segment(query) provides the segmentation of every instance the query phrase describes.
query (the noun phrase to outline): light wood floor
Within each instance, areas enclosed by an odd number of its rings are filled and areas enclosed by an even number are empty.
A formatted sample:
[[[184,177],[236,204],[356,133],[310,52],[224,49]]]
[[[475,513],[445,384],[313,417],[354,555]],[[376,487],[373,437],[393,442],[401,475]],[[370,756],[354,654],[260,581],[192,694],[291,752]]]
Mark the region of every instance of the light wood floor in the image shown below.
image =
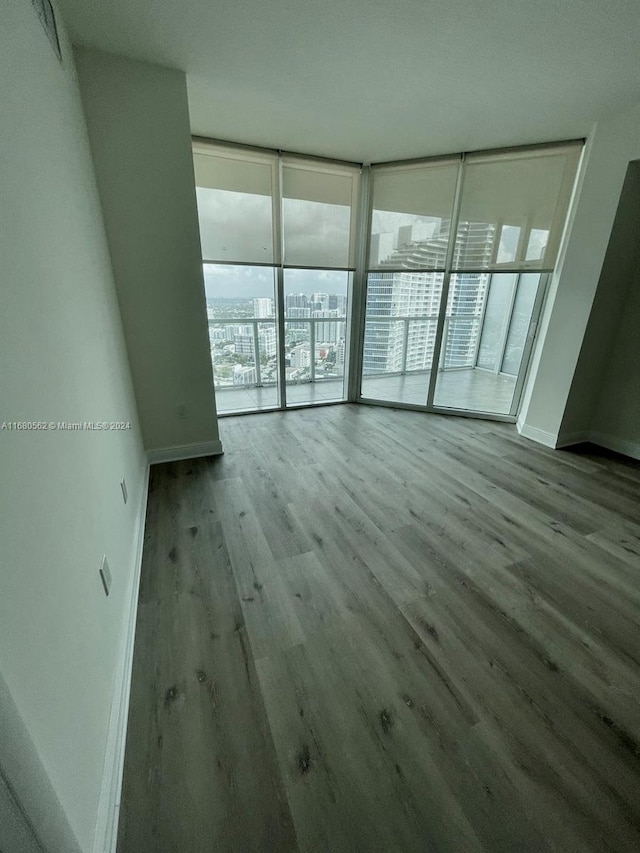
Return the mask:
[[[224,419],[221,425],[225,456],[153,467],[137,629],[119,843],[119,853],[288,853],[402,853],[406,851],[488,851],[592,853],[640,851],[640,465],[596,453],[553,452],[519,437],[510,425],[362,406],[334,407]]]

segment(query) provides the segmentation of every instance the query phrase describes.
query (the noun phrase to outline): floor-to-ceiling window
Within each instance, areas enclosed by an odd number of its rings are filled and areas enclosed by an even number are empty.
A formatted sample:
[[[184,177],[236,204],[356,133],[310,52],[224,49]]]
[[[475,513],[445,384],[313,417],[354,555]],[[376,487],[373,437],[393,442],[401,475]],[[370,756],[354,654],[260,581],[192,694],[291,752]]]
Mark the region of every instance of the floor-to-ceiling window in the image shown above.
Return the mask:
[[[218,413],[255,411],[345,400],[349,345],[348,316],[356,249],[356,228],[360,166],[237,147],[198,142],[193,145],[210,344]]]
[[[250,411],[278,406],[278,363],[276,305],[276,268],[279,258],[274,206],[278,178],[277,165],[270,156],[257,152],[222,147],[196,146],[194,160],[207,307],[209,338],[218,411]]]
[[[421,163],[382,165],[371,169],[370,253],[367,286],[360,398],[445,411],[515,416],[534,332],[548,274],[553,270],[575,176],[581,145],[567,144],[432,160]]]
[[[356,224],[359,181],[359,169],[300,158],[282,157],[282,199],[284,351],[287,406],[346,400],[345,366],[348,349],[347,321],[356,250]]]
[[[555,265],[581,149],[579,142],[376,165],[365,171],[359,165],[199,141],[193,144],[211,352],[218,412],[222,414],[354,400],[371,401],[444,412],[479,413],[511,418],[515,417],[547,280]],[[359,205],[361,180],[370,205]],[[357,346],[351,346],[349,329],[359,329]],[[348,396],[348,374],[355,378]]]
[[[436,342],[438,321],[447,256],[448,238],[458,179],[459,157],[443,160],[375,167],[371,174],[371,218],[363,348],[361,393],[362,397],[404,404],[425,405]]]

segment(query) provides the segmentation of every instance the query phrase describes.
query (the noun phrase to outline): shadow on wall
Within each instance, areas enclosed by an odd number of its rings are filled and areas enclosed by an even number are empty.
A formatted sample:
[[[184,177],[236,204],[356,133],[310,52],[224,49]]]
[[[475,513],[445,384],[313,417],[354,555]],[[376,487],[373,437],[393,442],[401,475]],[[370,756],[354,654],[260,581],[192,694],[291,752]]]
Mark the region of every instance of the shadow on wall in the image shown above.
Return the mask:
[[[562,423],[562,433],[590,440],[639,459],[640,452],[640,307],[640,161],[634,160],[629,164],[602,268],[594,301]]]

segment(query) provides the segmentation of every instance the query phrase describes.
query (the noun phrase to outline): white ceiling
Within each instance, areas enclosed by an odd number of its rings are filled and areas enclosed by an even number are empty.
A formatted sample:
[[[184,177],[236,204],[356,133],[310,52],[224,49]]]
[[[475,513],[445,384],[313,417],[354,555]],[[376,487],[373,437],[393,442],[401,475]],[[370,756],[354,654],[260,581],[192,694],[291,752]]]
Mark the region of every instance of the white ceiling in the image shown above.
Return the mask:
[[[640,100],[640,0],[377,0],[128,0],[58,0],[73,41],[187,71],[192,131],[200,135],[358,161],[376,161],[584,136],[599,117]]]

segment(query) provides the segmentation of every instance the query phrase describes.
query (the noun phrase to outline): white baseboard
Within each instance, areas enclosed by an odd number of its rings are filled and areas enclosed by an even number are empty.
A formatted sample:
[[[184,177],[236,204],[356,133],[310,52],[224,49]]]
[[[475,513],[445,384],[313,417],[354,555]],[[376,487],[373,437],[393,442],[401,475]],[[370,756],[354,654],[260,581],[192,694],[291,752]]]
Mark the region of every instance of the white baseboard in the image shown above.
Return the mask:
[[[592,430],[589,434],[589,440],[596,444],[631,457],[640,460],[640,443],[620,438],[613,435]]]
[[[148,451],[149,464],[153,464],[176,461],[206,456],[217,455],[221,455],[223,451],[221,440],[207,442],[190,444],[186,445],[154,449]]]
[[[525,437],[555,450],[557,438],[554,434],[529,425],[519,419],[516,425],[519,433]]]
[[[556,448],[562,448],[586,442],[591,440],[591,433],[588,431],[578,431],[565,433],[561,432],[558,436],[556,444]]]
[[[94,841],[94,853],[116,853],[126,738],[138,599],[143,551],[149,480],[149,467],[147,464],[137,522],[134,571],[124,644],[114,682],[114,689],[111,708],[102,783]]]
[[[620,438],[614,435],[597,431],[589,430],[561,433],[557,437],[553,434],[528,425],[519,419],[517,425],[518,432],[525,437],[554,449],[558,449],[585,442],[590,442],[620,453],[635,459],[640,459],[640,443],[635,441]]]

